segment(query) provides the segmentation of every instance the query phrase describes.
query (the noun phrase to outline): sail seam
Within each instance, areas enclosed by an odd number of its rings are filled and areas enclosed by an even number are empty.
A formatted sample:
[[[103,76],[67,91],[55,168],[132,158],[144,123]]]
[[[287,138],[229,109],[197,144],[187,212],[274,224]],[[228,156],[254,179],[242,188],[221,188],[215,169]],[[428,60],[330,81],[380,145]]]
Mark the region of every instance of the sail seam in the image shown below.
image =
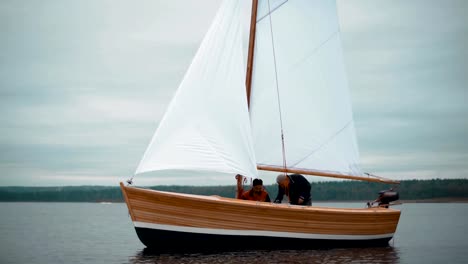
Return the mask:
[[[351,120],[347,123],[339,130],[334,134],[327,140],[315,149],[310,152],[310,153],[300,160],[290,166],[294,167],[315,153],[321,149],[325,146],[333,139],[352,123],[352,120]]]
[[[294,63],[289,67],[289,69],[294,68],[301,64],[305,61],[311,57],[316,53],[326,44],[336,36],[337,36],[340,31],[341,30],[338,30],[334,32],[323,42],[309,53],[308,55]]]
[[[289,0],[285,1],[272,10],[269,9],[269,12],[263,16],[257,19],[256,22],[257,23],[258,23],[262,20],[268,16],[269,16],[283,5],[288,2],[288,1]],[[268,2],[269,4],[269,1]]]

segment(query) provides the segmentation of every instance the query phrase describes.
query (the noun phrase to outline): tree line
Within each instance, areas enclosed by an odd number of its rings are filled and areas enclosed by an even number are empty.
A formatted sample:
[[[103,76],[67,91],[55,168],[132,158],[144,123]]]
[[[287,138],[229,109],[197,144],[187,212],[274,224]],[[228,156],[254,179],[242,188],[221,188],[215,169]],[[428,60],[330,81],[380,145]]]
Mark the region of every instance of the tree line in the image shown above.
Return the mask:
[[[432,180],[407,180],[403,181],[398,185],[391,185],[380,183],[376,183],[353,181],[342,181],[312,182],[312,197],[313,201],[371,201],[377,198],[379,191],[393,188],[400,193],[400,200],[417,200],[440,199],[455,200],[468,199],[468,179],[434,179]],[[0,187],[0,202],[123,202],[123,197],[119,186],[67,186],[63,187]],[[235,193],[236,189],[235,185],[221,186],[186,186],[174,185],[172,186],[152,186],[147,188],[164,191],[177,192],[190,194],[211,195],[218,195],[224,197],[235,197]],[[276,196],[277,192],[277,185],[264,185],[273,200]]]

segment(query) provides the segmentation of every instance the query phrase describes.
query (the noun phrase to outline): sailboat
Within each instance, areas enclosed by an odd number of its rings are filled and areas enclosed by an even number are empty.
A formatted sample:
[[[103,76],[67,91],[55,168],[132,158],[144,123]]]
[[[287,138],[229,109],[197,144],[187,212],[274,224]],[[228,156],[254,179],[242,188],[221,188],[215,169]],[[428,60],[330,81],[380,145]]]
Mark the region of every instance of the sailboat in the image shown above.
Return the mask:
[[[224,0],[142,158],[134,175],[155,171],[164,172],[174,171],[185,172],[189,178],[194,171],[233,179],[237,174],[256,179],[261,171],[281,173],[299,173],[309,177],[315,176],[395,184],[399,182],[363,173],[359,166],[359,155],[343,58],[336,2],[331,0],[252,0],[248,53],[244,58],[241,0]],[[211,249],[228,247],[265,248],[289,248],[327,246],[386,246],[396,232],[401,212],[386,204],[382,206],[370,204],[361,208],[339,208],[268,203],[216,196],[210,196],[161,191],[135,186],[129,181],[120,185],[133,224],[140,241],[149,248],[162,249]]]

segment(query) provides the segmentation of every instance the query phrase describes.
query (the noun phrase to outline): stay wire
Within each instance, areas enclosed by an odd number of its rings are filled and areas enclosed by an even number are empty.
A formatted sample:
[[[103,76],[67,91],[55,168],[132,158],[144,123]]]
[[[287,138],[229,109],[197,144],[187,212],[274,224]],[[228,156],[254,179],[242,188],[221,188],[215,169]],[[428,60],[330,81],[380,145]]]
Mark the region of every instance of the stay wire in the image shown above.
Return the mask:
[[[284,137],[281,106],[279,90],[278,76],[277,72],[276,55],[274,41],[272,21],[271,15],[270,0],[268,0],[268,8],[269,12],[270,28],[271,38],[273,54],[274,65],[275,75],[276,87],[278,106],[279,116],[280,120],[281,136],[282,150],[283,162],[283,166],[285,170],[284,174],[286,175],[286,169],[287,167],[285,150]]]

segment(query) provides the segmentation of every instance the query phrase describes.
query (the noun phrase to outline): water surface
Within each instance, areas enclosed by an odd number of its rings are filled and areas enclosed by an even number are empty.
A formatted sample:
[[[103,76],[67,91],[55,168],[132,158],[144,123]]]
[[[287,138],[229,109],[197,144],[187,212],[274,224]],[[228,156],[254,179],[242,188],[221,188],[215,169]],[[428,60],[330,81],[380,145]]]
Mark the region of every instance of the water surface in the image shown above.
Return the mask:
[[[144,246],[138,239],[134,230],[125,204],[73,203],[0,203],[0,263],[448,263],[468,263],[468,243],[466,238],[468,231],[468,203],[431,203],[405,204],[395,207],[403,211],[395,237],[390,242],[389,247],[377,248],[360,248],[308,250],[282,250],[270,251],[252,250],[228,252],[177,254],[159,254],[146,250]],[[364,207],[364,203],[315,203],[316,206],[347,207]]]

